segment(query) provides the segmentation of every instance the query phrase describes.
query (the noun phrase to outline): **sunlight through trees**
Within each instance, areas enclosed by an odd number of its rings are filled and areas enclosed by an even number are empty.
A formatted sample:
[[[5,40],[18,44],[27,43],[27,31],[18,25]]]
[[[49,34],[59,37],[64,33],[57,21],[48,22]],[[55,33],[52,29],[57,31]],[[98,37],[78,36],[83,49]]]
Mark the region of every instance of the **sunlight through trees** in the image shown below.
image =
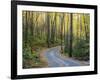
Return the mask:
[[[41,49],[45,48],[49,48],[57,46],[60,46],[61,48],[60,50],[61,54],[68,55],[69,57],[73,57],[80,60],[89,60],[89,49],[90,27],[90,15],[85,13],[74,13],[56,12],[41,12],[27,11],[23,11],[22,13],[23,31],[23,63],[25,66],[25,61],[33,59],[35,63],[37,60],[37,65],[39,62],[39,53],[38,53]],[[34,57],[29,57],[32,56]]]

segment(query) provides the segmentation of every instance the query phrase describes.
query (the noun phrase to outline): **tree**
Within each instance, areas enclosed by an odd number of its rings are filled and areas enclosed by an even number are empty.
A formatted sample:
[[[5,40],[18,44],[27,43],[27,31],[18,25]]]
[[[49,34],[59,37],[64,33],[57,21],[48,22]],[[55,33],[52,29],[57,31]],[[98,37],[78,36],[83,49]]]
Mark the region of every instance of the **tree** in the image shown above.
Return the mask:
[[[60,34],[61,38],[61,53],[63,53],[63,28],[64,16],[64,12],[61,16],[60,14],[60,20],[61,18],[60,22],[60,26],[61,30]]]
[[[49,21],[50,17],[48,12],[47,15],[47,24],[46,22],[47,26],[47,46],[50,47],[50,41],[49,43],[50,39],[50,19]]]
[[[66,28],[67,29],[65,33],[65,45],[64,52],[66,52],[64,53],[69,52],[69,14],[67,14],[67,18],[66,23],[67,23]]]
[[[85,30],[85,35],[87,41],[87,26],[85,21],[86,19],[85,18],[85,14],[84,16],[84,20]]]
[[[69,45],[70,43],[69,48],[69,57],[72,57],[72,48],[73,36],[73,13],[70,13],[70,38]]]

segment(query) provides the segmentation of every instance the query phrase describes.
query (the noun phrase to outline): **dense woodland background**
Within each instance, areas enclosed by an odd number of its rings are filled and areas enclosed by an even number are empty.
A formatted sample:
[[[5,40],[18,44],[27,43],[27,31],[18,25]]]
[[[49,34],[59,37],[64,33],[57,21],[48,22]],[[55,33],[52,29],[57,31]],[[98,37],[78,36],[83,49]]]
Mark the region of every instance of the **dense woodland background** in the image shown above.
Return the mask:
[[[72,57],[79,60],[83,60],[88,61],[89,59],[89,50],[90,28],[90,15],[85,13],[74,13],[56,12],[40,12],[28,11],[24,11],[22,12],[23,32],[23,68],[40,67],[44,67],[45,64],[40,60],[40,56],[42,48],[43,49],[50,48],[52,47],[59,46],[61,47],[60,52],[66,56]]]

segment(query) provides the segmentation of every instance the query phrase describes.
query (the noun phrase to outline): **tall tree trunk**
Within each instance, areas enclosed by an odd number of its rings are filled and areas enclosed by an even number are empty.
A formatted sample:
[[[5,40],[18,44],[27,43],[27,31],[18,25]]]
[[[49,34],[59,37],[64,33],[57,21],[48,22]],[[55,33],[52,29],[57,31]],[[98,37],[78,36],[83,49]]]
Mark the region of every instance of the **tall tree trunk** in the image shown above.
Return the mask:
[[[80,14],[77,14],[77,44],[79,40],[79,16],[78,15]]]
[[[63,25],[64,17],[64,13],[61,17],[61,53],[63,53]]]
[[[27,16],[29,16],[29,20],[28,25],[27,27],[31,28],[29,30],[30,35],[29,33],[29,43],[31,50],[31,54],[33,52],[32,49],[32,38],[33,34],[32,21],[32,17],[31,13],[33,12],[29,11],[29,15]]]
[[[49,14],[48,12],[47,15],[47,45],[49,49],[50,45],[50,21],[49,18],[50,20]]]
[[[82,18],[80,13],[80,39],[82,39]]]
[[[26,23],[25,28],[25,46],[27,46],[28,38],[27,39],[28,35],[28,12],[26,10],[25,18],[26,16],[25,25]]]
[[[22,26],[23,30],[23,39],[25,43],[25,33],[26,23],[25,25],[26,21],[25,23],[26,16],[26,12],[24,10],[22,13],[23,18],[22,16],[22,22],[23,28]]]
[[[69,14],[67,14],[67,26],[66,24],[67,32],[65,34],[65,47],[64,51],[67,52],[69,49]]]
[[[86,41],[88,36],[87,33],[87,28],[85,15],[84,13],[84,25],[85,31],[85,35]]]
[[[55,41],[57,41],[57,13],[55,13]]]
[[[72,44],[73,40],[72,42],[73,38],[73,13],[71,13],[70,16],[70,38],[69,45],[70,43],[69,48],[69,57],[72,57]]]

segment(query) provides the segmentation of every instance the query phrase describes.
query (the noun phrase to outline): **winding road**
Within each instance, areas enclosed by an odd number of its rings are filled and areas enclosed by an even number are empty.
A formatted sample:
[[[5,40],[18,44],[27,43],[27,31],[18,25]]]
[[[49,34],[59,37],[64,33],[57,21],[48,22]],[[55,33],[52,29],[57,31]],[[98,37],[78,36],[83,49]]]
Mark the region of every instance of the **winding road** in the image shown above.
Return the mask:
[[[58,47],[53,47],[55,48],[51,48],[45,51],[44,56],[45,57],[48,64],[48,67],[60,67],[73,66],[79,66],[83,65],[83,64],[73,59],[69,58],[63,58],[61,55]]]

